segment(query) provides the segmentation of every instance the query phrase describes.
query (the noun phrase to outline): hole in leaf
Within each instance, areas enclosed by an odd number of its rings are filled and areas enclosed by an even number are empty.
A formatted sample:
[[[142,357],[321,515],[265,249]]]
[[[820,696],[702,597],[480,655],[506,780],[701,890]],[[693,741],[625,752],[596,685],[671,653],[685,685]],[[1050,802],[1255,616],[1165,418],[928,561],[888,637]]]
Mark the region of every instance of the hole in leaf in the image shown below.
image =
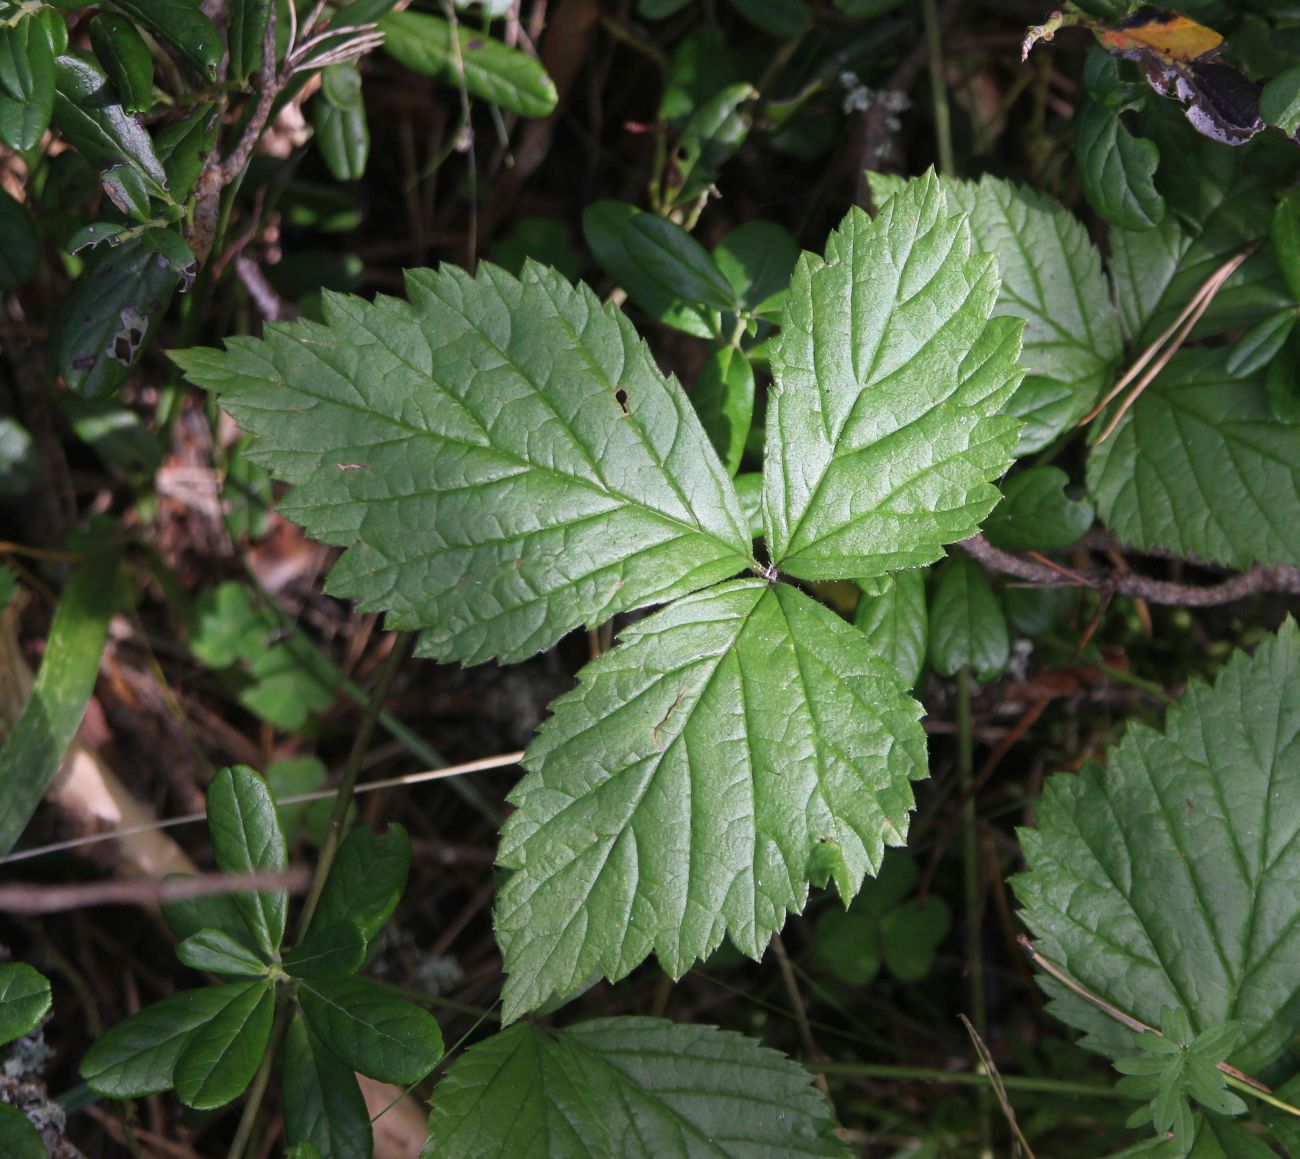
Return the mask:
[[[628,400],[629,396],[627,390],[623,388],[620,388],[615,391],[615,397],[624,415],[629,415]]]

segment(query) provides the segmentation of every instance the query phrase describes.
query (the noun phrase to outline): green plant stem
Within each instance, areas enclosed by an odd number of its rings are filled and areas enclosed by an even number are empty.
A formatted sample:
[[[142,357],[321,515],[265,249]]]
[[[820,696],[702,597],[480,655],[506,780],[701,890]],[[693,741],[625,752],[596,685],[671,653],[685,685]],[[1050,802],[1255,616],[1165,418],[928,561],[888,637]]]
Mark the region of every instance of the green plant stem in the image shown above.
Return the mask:
[[[940,172],[947,175],[955,174],[955,165],[952,141],[950,112],[944,76],[941,31],[936,0],[922,0],[923,15],[927,40],[933,109],[937,149]]]
[[[969,1086],[987,1089],[989,1079],[985,1075],[969,1071],[951,1071],[935,1068],[847,1063],[818,1063],[813,1069],[829,1077],[843,1076],[875,1079],[929,1082]],[[1112,1087],[1093,1084],[1027,1076],[1003,1076],[1002,1081],[1007,1090],[1050,1094],[1064,1096],[1079,1096],[1121,1100],[1125,1098]]]
[[[300,942],[305,936],[341,842],[348,813],[364,759],[390,687],[405,657],[413,637],[410,633],[396,633],[389,653],[381,670],[358,728],[324,837],[312,882],[299,920],[297,937]]]
[[[958,741],[958,764],[959,788],[964,798],[962,809],[964,901],[966,938],[965,954],[970,980],[971,1020],[982,1040],[987,1038],[987,1015],[980,931],[980,863],[976,808],[973,787],[973,739],[971,701],[971,672],[964,666],[957,674],[956,726]],[[984,1085],[977,1094],[981,1156],[992,1156],[991,1104],[988,1087]]]
[[[248,1096],[234,1137],[227,1154],[229,1159],[242,1159],[250,1145],[254,1128],[268,1087],[275,1058],[291,1017],[292,1005],[284,988],[279,988],[276,994],[276,1009],[275,1018],[263,1057],[248,1091]]]

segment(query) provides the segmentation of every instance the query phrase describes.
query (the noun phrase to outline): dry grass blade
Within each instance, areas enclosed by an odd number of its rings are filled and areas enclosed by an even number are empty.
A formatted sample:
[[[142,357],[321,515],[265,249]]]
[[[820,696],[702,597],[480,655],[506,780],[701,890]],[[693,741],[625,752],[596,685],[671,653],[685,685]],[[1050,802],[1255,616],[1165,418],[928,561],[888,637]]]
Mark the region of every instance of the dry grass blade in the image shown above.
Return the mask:
[[[997,1067],[986,1045],[965,1014],[959,1014],[959,1018],[967,1032],[993,1089],[1017,1144],[1017,1152],[1027,1159],[1035,1159],[1034,1154],[1020,1128]]]

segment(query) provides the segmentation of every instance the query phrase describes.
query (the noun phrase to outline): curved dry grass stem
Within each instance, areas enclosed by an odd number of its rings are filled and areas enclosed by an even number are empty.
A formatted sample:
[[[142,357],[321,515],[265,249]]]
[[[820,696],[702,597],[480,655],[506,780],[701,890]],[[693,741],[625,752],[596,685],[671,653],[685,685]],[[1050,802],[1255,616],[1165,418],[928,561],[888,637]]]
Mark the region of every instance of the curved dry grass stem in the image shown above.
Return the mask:
[[[1259,247],[1256,243],[1222,264],[1204,282],[1170,326],[1148,346],[1107,394],[1077,425],[1084,426],[1093,421],[1135,378],[1139,380],[1093,445],[1101,444],[1113,432],[1122,418],[1180,348],[1227,281]]]

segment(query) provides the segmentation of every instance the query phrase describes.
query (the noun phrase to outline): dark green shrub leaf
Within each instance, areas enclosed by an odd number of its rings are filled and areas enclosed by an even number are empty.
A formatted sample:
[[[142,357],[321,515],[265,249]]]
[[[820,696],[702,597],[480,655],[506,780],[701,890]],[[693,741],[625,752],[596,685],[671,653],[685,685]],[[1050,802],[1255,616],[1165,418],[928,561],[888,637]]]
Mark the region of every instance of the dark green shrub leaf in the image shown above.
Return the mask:
[[[985,523],[984,534],[991,543],[1004,549],[1046,552],[1064,548],[1073,544],[1091,528],[1095,515],[1093,505],[1087,501],[1070,499],[1064,492],[1070,480],[1066,472],[1054,467],[1036,467],[1018,473],[1002,484],[1004,499]]]
[[[886,845],[902,844],[912,801],[910,781],[925,775],[925,740],[916,722],[919,712],[894,669],[877,657],[858,631],[793,587],[751,578],[687,597],[624,630],[621,644],[581,671],[579,688],[560,698],[523,759],[528,775],[510,796],[517,809],[503,827],[498,862],[513,871],[499,893],[495,920],[508,976],[503,998],[506,1021],[577,988],[598,973],[617,981],[653,952],[674,977],[717,948],[724,936],[755,960],[789,913],[804,908],[808,882],[832,879],[846,900],[880,864]],[[768,711],[781,713],[781,730],[748,725]]]
[[[1092,449],[1088,462],[1087,480],[1104,524],[1128,542],[1144,548],[1158,548],[1244,569],[1254,564],[1300,564],[1300,523],[1277,516],[1295,502],[1295,464],[1300,462],[1300,428],[1274,422],[1263,383],[1234,378],[1227,368],[1227,350],[1181,350],[1123,419],[1109,439]]]
[[[161,909],[170,929],[180,943],[205,930],[219,931],[235,942],[250,950],[253,939],[232,894],[211,894],[162,903]],[[169,875],[168,880],[191,878],[192,874]]]
[[[322,1159],[369,1159],[374,1152],[370,1116],[351,1067],[343,1063],[317,1040],[299,1013],[290,1024],[283,1049],[282,1073],[286,1140],[289,1145],[311,1145]]]
[[[1295,133],[1300,126],[1300,66],[1296,66],[1269,80],[1263,87],[1259,100],[1259,113],[1265,122],[1280,129],[1289,136]]]
[[[146,178],[134,165],[122,163],[106,168],[101,175],[101,182],[105,192],[116,208],[125,215],[140,223],[151,219],[149,187]]]
[[[263,42],[270,11],[270,3],[266,0],[231,0],[228,37],[229,51],[229,79],[242,86],[247,84],[249,77],[261,67],[263,58]]]
[[[77,230],[64,245],[68,253],[77,253],[84,249],[91,248],[117,237],[132,227],[125,224],[101,222],[94,222]]]
[[[10,853],[39,804],[64,757],[79,726],[94,688],[114,606],[115,585],[109,581],[115,574],[120,559],[117,550],[93,551],[73,574],[61,596],[49,631],[44,655],[29,697],[0,751],[0,853]]]
[[[10,1159],[48,1159],[48,1152],[40,1134],[30,1120],[17,1108],[5,1103],[0,1103],[0,1152]]]
[[[275,1002],[274,986],[271,982],[250,983],[204,1026],[201,1033],[193,1033],[177,1058],[173,1080],[177,1096],[185,1105],[201,1110],[222,1106],[240,1095],[252,1079],[265,1053],[272,1025]]]
[[[1131,230],[1147,230],[1160,223],[1165,213],[1165,200],[1156,189],[1153,178],[1159,161],[1159,149],[1153,141],[1133,136],[1124,125],[1118,112],[1092,99],[1086,99],[1078,118],[1077,139],[1077,157],[1080,177],[1088,200],[1101,216],[1114,225]]]
[[[302,943],[283,956],[284,969],[295,977],[311,979],[334,979],[351,975],[361,966],[366,954],[367,941],[358,927],[350,922],[338,922],[326,925],[314,922],[312,931]]]
[[[34,17],[25,17],[12,26],[0,30],[0,140],[15,150],[27,150],[37,145],[50,123],[55,103],[55,57],[48,33],[43,22]]]
[[[341,109],[327,100],[319,98],[312,102],[312,119],[317,146],[332,176],[339,181],[358,181],[364,175],[369,152],[370,140],[364,107]]]
[[[408,10],[388,13],[380,21],[385,50],[400,63],[417,72],[441,78],[451,84],[462,83],[469,94],[525,117],[544,117],[554,111],[558,98],[554,83],[536,59],[497,40],[461,26],[455,28],[458,46],[453,46],[451,25],[443,18]]]
[[[1226,365],[1227,372],[1234,377],[1246,378],[1266,369],[1286,343],[1297,322],[1297,309],[1291,308],[1271,315],[1241,336],[1231,349]]]
[[[0,249],[0,293],[14,290],[32,278],[36,272],[40,254],[39,241],[34,224],[26,207],[0,189],[0,236],[5,240]]]
[[[540,1159],[559,1154],[655,1157],[707,1154],[718,1157],[775,1156],[847,1159],[849,1152],[834,1134],[835,1125],[808,1072],[780,1054],[734,1032],[649,1018],[624,1017],[585,1022],[558,1031],[522,1023],[473,1046],[457,1060],[438,1087],[423,1156],[427,1159],[451,1155]]]
[[[1300,302],[1300,190],[1290,190],[1281,199],[1272,217],[1270,234],[1275,257],[1295,301]]]
[[[704,102],[696,109],[682,130],[664,178],[664,202],[670,206],[691,205],[707,192],[723,163],[737,152],[748,136],[751,120],[741,109],[759,95],[752,85],[743,82],[727,86]]]
[[[72,389],[91,398],[104,397],[120,387],[150,341],[176,287],[180,274],[164,256],[151,247],[141,236],[113,248],[99,250],[92,255],[63,308],[58,343],[58,370]]]
[[[753,370],[743,352],[729,345],[715,351],[706,362],[692,386],[691,401],[706,432],[730,474],[734,475],[739,469],[752,423],[755,388]]]
[[[690,234],[673,222],[649,213],[637,213],[626,222],[623,229],[622,242],[629,257],[649,277],[675,298],[691,303],[722,310],[735,308],[736,300],[730,285],[709,254]]]
[[[298,997],[309,1029],[330,1052],[352,1069],[377,1080],[405,1085],[417,1082],[430,1072],[443,1055],[442,1037],[436,1020],[424,1009],[373,983],[354,979],[302,982]]]
[[[32,1031],[39,1025],[52,1006],[49,981],[31,966],[13,962],[0,965],[0,1046]]]
[[[166,198],[166,175],[146,131],[121,105],[110,98],[111,87],[108,77],[93,61],[65,54],[55,60],[56,92],[54,102],[54,123],[68,140],[96,167],[106,169],[124,163],[135,166],[145,179],[152,195]]]
[[[1164,733],[1133,725],[1103,768],[1090,762],[1077,774],[1050,777],[1036,806],[1038,828],[1019,831],[1029,870],[1012,881],[1039,952],[1094,995],[1152,1026],[1165,1005],[1184,1009],[1197,1032],[1236,1018],[1247,1028],[1231,1056],[1232,1064],[1255,1074],[1279,1056],[1294,1035],[1296,1020],[1294,962],[1300,950],[1300,896],[1294,888],[1300,864],[1292,801],[1300,775],[1300,632],[1291,620],[1251,656],[1236,653],[1211,688],[1194,682],[1167,718]],[[1053,1013],[1086,1034],[1084,1044],[1112,1056],[1134,1053],[1134,1034],[1049,979]]]
[[[971,668],[981,682],[990,680],[1001,674],[1009,657],[1009,637],[1006,622],[1000,604],[980,566],[968,556],[957,554],[942,569],[931,608],[929,626],[929,659],[935,670],[945,676],[952,676],[963,667]]]
[[[223,872],[244,874],[282,870],[288,865],[285,840],[273,799],[263,779],[246,766],[233,766],[220,771],[209,786],[207,798],[208,820],[216,862]],[[284,934],[288,897],[284,889],[240,892],[232,895],[261,955],[266,960],[273,960]]]
[[[341,844],[312,919],[312,932],[336,924],[351,924],[357,927],[366,941],[373,940],[394,911],[405,888],[410,866],[410,841],[404,828],[394,822],[379,836],[364,827],[351,830]]]
[[[154,141],[154,148],[166,174],[167,184],[173,198],[178,202],[186,200],[190,195],[204,163],[214,148],[220,121],[219,108],[213,104],[202,104],[186,116],[159,130]],[[255,0],[267,8],[269,0]]]
[[[149,50],[132,21],[112,12],[101,12],[92,18],[89,27],[91,42],[99,62],[106,71],[124,109],[130,113],[143,113],[151,107],[153,90],[153,63]]]
[[[668,325],[698,337],[713,338],[719,331],[720,319],[716,311],[679,299],[629,255],[624,238],[625,227],[643,212],[624,202],[604,200],[592,203],[583,212],[583,232],[596,260],[606,274],[625,290],[634,303],[652,317]]]
[[[254,953],[239,939],[220,929],[205,928],[184,939],[176,948],[177,956],[182,963],[194,969],[230,976],[261,977],[267,973],[267,964]],[[246,939],[246,931],[240,931]]]
[[[768,401],[764,507],[772,562],[782,571],[803,579],[868,578],[929,563],[942,555],[942,546],[972,535],[1000,497],[992,482],[1011,463],[1020,423],[1000,413],[1023,377],[1016,365],[1022,324],[1012,318],[989,319],[1000,289],[993,257],[972,253],[972,234],[965,218],[952,216],[937,178],[930,174],[890,199],[874,221],[855,208],[830,239],[824,259],[805,253],[796,270],[771,362],[775,382]]]
[[[877,653],[897,669],[908,687],[915,685],[925,661],[928,636],[928,615],[925,586],[925,570],[899,572],[863,583],[853,619],[854,624],[866,637]]]
[[[766,314],[778,314],[800,252],[794,237],[784,227],[772,222],[754,220],[741,225],[726,235],[713,252],[714,261],[732,287],[736,301],[747,311],[760,311]]]
[[[114,0],[115,6],[178,49],[184,59],[209,81],[216,81],[219,64],[225,52],[224,40],[214,24],[203,13],[197,0]]]
[[[412,305],[384,298],[372,304],[332,294],[323,299],[327,323],[267,327],[267,340],[232,339],[226,352],[193,349],[175,356],[193,381],[218,391],[237,422],[260,437],[253,453],[274,473],[300,485],[280,507],[318,539],[350,546],[331,573],[328,590],[373,610],[387,607],[389,628],[424,627],[419,653],[474,662],[496,655],[507,661],[533,654],[576,626],[700,588],[750,566],[750,539],[732,487],[678,383],[663,376],[623,314],[531,263],[518,280],[487,264],[473,277],[452,268],[408,274]],[[431,529],[432,538],[411,538],[412,520]],[[491,390],[484,389],[483,366],[491,364]]]
[[[82,1060],[80,1072],[92,1089],[101,1094],[121,1098],[158,1093],[171,1089],[177,1060],[196,1030],[207,1025],[230,1004],[262,989],[260,983],[242,982],[175,993],[118,1023],[95,1042]]]

